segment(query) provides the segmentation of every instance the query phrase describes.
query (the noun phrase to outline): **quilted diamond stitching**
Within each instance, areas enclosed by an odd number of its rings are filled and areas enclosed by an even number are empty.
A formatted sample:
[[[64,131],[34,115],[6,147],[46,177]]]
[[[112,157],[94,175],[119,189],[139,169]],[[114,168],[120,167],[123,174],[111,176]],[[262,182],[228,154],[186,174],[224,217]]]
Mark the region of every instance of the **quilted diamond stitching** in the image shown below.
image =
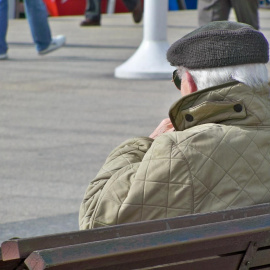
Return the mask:
[[[189,147],[194,149],[201,154],[207,157],[207,159],[206,160],[201,166],[198,170],[199,172],[200,170],[205,164],[210,157],[209,156],[208,158],[205,154],[191,146],[190,147],[190,142],[189,140],[188,144],[185,145],[185,148]],[[184,153],[186,149],[184,149],[184,150],[180,148],[180,143],[177,144],[179,145],[177,145],[179,149],[185,157]],[[210,193],[212,193],[212,191],[206,187],[204,183],[202,182],[197,178],[195,179],[198,179],[201,183],[209,192]],[[211,153],[211,154],[216,150],[223,139],[222,137],[221,140],[213,150]],[[221,200],[222,201],[220,198],[218,198],[213,192],[213,194],[216,198]],[[219,166],[222,170],[223,168]],[[186,156],[185,159],[187,160]],[[193,177],[195,177],[194,174]],[[203,197],[202,200],[204,199]]]
[[[137,177],[136,181],[143,181],[144,183],[144,188],[143,193],[144,191],[143,197],[142,209],[141,214],[142,212],[141,218],[143,215],[144,208],[147,208],[148,206],[152,207],[153,206],[157,207],[157,205],[152,205],[148,203],[146,205],[145,198],[145,189],[146,181],[148,184],[152,182],[155,183],[156,183],[156,181],[152,181],[148,179],[145,181],[146,178],[147,178],[147,174],[149,167],[150,163],[157,160],[162,160],[166,161],[169,159],[165,158],[160,158],[156,159],[156,157],[153,161],[152,156],[153,155],[148,155],[150,156],[145,157],[143,162],[148,162],[146,171],[145,172],[146,177],[142,179],[139,180]],[[158,207],[167,209],[166,210],[166,214],[168,214],[168,209],[179,209],[188,210],[185,208],[173,208],[168,206],[169,190],[171,176],[169,174],[169,179],[167,180],[165,184],[167,185],[167,201],[166,205],[162,206],[158,206]],[[170,169],[171,167],[173,159],[174,160],[178,160],[181,158],[173,158],[172,155],[172,148],[174,145],[175,144],[171,144],[170,159]],[[184,186],[188,186],[190,185],[180,184],[179,185]],[[155,147],[157,147],[158,146],[158,142],[156,142]],[[153,144],[151,150],[153,151],[155,150],[153,146]],[[171,168],[169,171],[169,173],[171,173]],[[157,181],[160,183],[164,183],[165,182],[161,182]]]
[[[168,181],[167,184],[167,197],[166,212],[166,217],[168,216],[168,212],[169,196],[169,191],[170,181]],[[171,179],[172,163],[172,149],[173,145],[171,144],[170,159],[170,164],[169,175],[169,179]]]
[[[227,207],[231,204],[226,203],[220,198],[216,196],[217,195],[213,193],[213,189],[215,188],[221,180],[213,187],[214,188],[211,190],[208,191],[212,193],[218,198],[218,199],[224,202],[227,206]],[[229,129],[227,133],[222,140],[223,142],[225,138],[225,137],[231,129]],[[231,177],[232,181],[233,180],[238,184],[236,180]],[[220,165],[213,160],[216,164],[222,168]],[[240,155],[239,158],[242,157],[241,153],[237,153]],[[252,178],[250,178],[247,183],[249,183]],[[232,147],[229,145],[228,143],[228,147]],[[228,173],[224,170],[226,174]],[[251,141],[250,142],[248,145],[250,145]],[[248,193],[247,195],[250,197]],[[247,145],[246,150],[248,147]],[[242,191],[244,191],[243,188]],[[240,193],[239,191],[238,195]],[[253,199],[252,201],[254,202]],[[251,197],[250,199],[252,199]]]
[[[238,159],[243,157],[243,156],[253,142],[256,146],[254,139],[258,133],[256,130],[256,134],[254,134],[253,138],[249,138],[250,140],[246,147],[244,151],[243,149],[243,153],[240,153],[237,149],[230,147],[232,146],[225,141],[226,135],[232,130],[230,129],[229,129],[226,134],[221,140],[217,146],[211,153],[209,157],[206,160],[200,167],[204,166],[208,159],[210,159],[219,166],[220,166],[215,160],[211,159],[211,157],[216,150],[223,141],[233,150],[237,152],[239,155]],[[259,172],[260,166],[257,170],[257,171],[252,168],[251,164],[249,164],[252,169],[254,173],[246,183],[247,184],[243,187],[242,187],[238,184],[237,180],[232,177],[229,173],[229,172],[231,168],[226,171],[221,167],[227,175],[229,175],[231,178],[241,189],[238,194],[242,193],[240,192],[245,192],[246,195],[255,203],[255,202],[248,192],[243,189],[249,184],[252,179],[252,177],[256,176],[257,180],[261,182],[259,177],[256,174],[258,170]],[[220,200],[223,201],[221,198],[217,197],[213,190],[220,182],[223,178],[223,176],[210,191],[207,186],[204,185],[204,184],[198,177],[194,176],[197,180],[199,180],[202,185],[211,193]],[[199,150],[192,146],[188,143],[185,147],[190,147],[192,148],[201,154],[203,155],[205,154],[199,151]],[[233,200],[232,200],[231,204],[226,203],[227,206],[229,206],[233,203],[235,199]],[[265,160],[266,156],[261,153],[261,154]],[[244,160],[248,163],[248,162],[245,158]],[[266,196],[264,194],[262,197]],[[263,183],[261,184],[265,186]],[[267,188],[266,186],[267,190],[270,190]]]
[[[268,187],[267,189],[267,186],[261,181],[260,177],[257,176],[257,172],[261,170],[260,169],[263,165],[262,163],[260,167],[259,166],[257,170],[254,170],[254,176],[256,176],[258,181],[268,190],[269,193],[270,191]],[[251,139],[251,143],[253,143],[257,146],[255,142],[254,143],[254,139],[258,133],[258,129],[257,132],[253,138]],[[264,161],[266,158],[266,156],[262,153],[260,151],[261,156],[262,155]],[[253,170],[252,164],[249,164],[251,169]],[[248,150],[246,147],[246,150],[244,152]],[[259,151],[258,147],[257,148]]]
[[[241,191],[245,192],[254,203],[254,201],[250,196],[244,189],[252,179],[252,177],[250,177],[250,178],[247,182],[246,184],[236,196],[236,198],[238,194],[242,192]],[[241,153],[237,153],[240,155],[238,159],[240,158],[244,158],[243,157],[244,152],[248,149],[249,146],[252,142],[252,138],[251,140],[248,145],[247,145],[245,150],[244,150],[242,154]],[[231,176],[231,179],[234,180],[235,183],[240,187],[239,183]],[[229,147],[233,150],[236,151],[235,149],[231,147],[231,145],[226,143],[228,147]],[[228,173],[233,166],[233,164],[230,169],[227,171],[226,172],[227,176],[228,174]],[[226,136],[228,133],[229,131],[230,133],[231,128],[227,133]],[[225,140],[225,137],[224,138]]]
[[[148,161],[147,167],[145,171],[144,185],[143,190],[143,200],[141,210],[141,215],[140,220],[142,220],[143,214],[144,203],[145,193],[145,187],[146,181],[145,181],[148,170],[152,156],[150,156],[150,159]],[[152,147],[153,149],[153,146]]]

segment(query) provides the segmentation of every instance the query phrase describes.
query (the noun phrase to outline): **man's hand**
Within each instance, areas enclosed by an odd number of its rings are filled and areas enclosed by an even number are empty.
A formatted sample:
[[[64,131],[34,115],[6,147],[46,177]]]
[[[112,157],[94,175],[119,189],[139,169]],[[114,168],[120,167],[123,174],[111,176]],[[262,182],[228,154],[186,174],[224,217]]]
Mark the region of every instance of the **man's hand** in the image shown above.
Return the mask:
[[[174,128],[169,118],[167,118],[163,120],[162,121],[159,125],[149,137],[153,139],[154,139],[158,136],[162,134],[167,132],[171,132],[174,131]]]

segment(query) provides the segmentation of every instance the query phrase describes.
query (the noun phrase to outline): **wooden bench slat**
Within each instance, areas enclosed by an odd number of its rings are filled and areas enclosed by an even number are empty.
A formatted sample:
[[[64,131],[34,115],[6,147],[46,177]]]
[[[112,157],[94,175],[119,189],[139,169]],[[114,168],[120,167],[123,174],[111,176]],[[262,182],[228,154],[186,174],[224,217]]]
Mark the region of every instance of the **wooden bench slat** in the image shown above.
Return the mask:
[[[197,259],[201,256],[205,257],[209,256],[220,255],[235,252],[244,252],[247,248],[251,240],[257,242],[259,247],[267,245],[270,245],[270,214],[265,215],[236,220],[227,221],[191,227],[176,229],[120,238],[76,245],[37,251],[33,252],[25,261],[29,269],[39,270],[42,269],[78,269],[82,270],[110,266],[115,270],[114,265],[134,262],[133,263],[136,268],[136,262],[151,261],[156,262],[155,260],[161,256],[164,260],[163,264],[166,263],[167,256],[172,257],[177,254],[177,260],[186,260]],[[147,263],[144,267],[148,267]]]
[[[170,229],[189,227],[207,223],[218,222],[228,220],[237,219],[270,213],[270,203],[264,204],[241,208],[210,213],[184,216],[160,220],[156,220],[143,222],[120,225],[100,228],[96,229],[64,233],[52,235],[48,235],[30,238],[11,240],[3,242],[1,246],[4,260],[11,260],[19,258],[26,258],[32,251],[37,250],[59,247],[63,246],[80,244],[89,242],[122,237],[153,232],[164,231]]]
[[[258,250],[255,257],[253,263],[252,261],[251,267],[257,267],[261,265],[265,265],[270,264],[270,246],[266,249]]]
[[[3,261],[2,258],[2,254],[0,249],[0,269],[3,270],[13,270],[17,268],[15,267],[18,267],[22,262],[22,260],[20,259],[18,259],[10,261]]]
[[[204,269],[211,270],[220,270],[237,269],[241,261],[243,255],[241,254],[236,254],[231,256],[225,257],[214,257],[206,259],[203,259],[195,261],[190,261],[182,263],[166,264],[162,266],[161,265],[156,267],[151,267],[151,269],[156,269],[177,270],[200,270]]]
[[[212,257],[208,259],[204,259],[196,261],[180,262],[164,264],[159,265],[153,262],[153,266],[142,266],[142,268],[138,267],[138,264],[135,265],[133,262],[120,265],[116,265],[104,267],[93,267],[87,268],[84,263],[78,263],[70,265],[66,269],[66,265],[58,266],[52,269],[61,270],[65,270],[76,269],[80,270],[85,269],[111,270],[118,269],[116,270],[148,269],[185,270],[200,270],[204,269],[211,270],[221,270],[236,269],[240,263],[243,255],[241,254],[237,254],[227,257]],[[36,264],[32,269],[39,270],[37,269],[42,269],[43,265]],[[46,269],[50,269],[52,268],[44,268]],[[177,259],[174,260],[177,261]]]

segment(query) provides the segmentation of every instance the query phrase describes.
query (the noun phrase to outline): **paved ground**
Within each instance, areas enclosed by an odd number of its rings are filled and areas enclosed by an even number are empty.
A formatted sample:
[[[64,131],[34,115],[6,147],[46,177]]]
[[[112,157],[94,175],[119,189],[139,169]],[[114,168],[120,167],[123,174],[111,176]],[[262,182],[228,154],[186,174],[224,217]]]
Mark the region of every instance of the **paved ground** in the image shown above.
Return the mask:
[[[27,20],[10,20],[8,39],[10,45],[9,60],[0,62],[0,214],[0,242],[14,236],[23,237],[74,230],[78,229],[78,210],[85,188],[98,171],[109,152],[122,141],[132,136],[150,134],[160,121],[167,116],[170,105],[179,97],[179,93],[169,80],[124,80],[113,78],[114,69],[131,56],[142,41],[143,24],[134,25],[130,14],[103,15],[102,27],[82,28],[78,26],[82,17],[70,17],[50,18],[50,23],[53,34],[64,34],[67,38],[67,45],[62,49],[46,56],[41,57],[37,55],[32,42]],[[170,44],[197,26],[196,11],[168,12],[168,40]],[[270,10],[260,10],[262,31],[270,41]]]

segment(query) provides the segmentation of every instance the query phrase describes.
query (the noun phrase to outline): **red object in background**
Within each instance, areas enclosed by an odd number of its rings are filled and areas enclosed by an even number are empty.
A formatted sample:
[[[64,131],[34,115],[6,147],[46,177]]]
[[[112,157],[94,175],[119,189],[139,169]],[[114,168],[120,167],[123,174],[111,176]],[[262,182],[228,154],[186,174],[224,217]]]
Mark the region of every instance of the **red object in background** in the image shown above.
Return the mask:
[[[83,15],[85,11],[86,5],[86,0],[44,0],[44,2],[47,8],[48,12],[51,16],[62,16],[79,15]],[[116,0],[115,9],[115,13],[128,12],[129,12],[125,5],[124,5],[122,0]],[[101,2],[101,12],[106,14],[107,10],[107,0],[100,0]]]
[[[47,8],[49,15],[53,16],[57,16],[76,15],[80,15],[84,14],[85,9],[86,5],[86,1],[84,0],[43,0]]]

